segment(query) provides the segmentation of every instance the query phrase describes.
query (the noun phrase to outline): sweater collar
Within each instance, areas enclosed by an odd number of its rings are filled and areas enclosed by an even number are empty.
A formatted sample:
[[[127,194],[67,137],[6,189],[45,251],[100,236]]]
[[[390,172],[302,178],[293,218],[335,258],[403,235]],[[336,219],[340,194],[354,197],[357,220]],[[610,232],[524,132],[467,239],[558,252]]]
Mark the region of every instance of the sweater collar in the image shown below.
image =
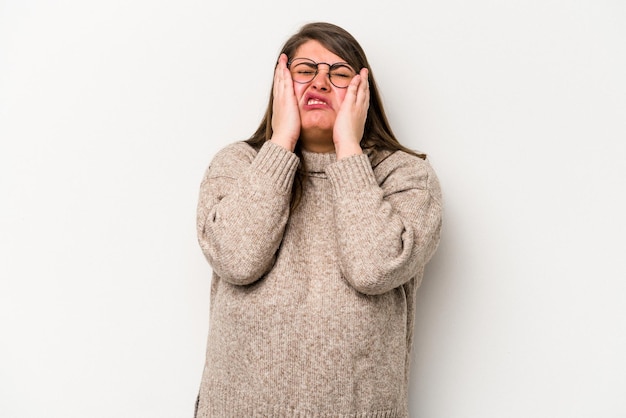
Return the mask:
[[[303,172],[314,174],[319,174],[323,175],[327,166],[337,162],[336,152],[322,153],[318,153],[307,151],[301,148],[301,162],[298,169]],[[365,148],[363,151],[371,161],[373,166],[376,166],[379,162],[383,160],[388,156],[389,152],[385,152],[379,153],[375,152],[373,148]]]
[[[304,171],[308,173],[323,173],[328,165],[335,163],[337,160],[335,152],[323,153],[318,153],[307,151],[303,149],[301,151],[302,154],[301,159],[301,169],[304,168]]]

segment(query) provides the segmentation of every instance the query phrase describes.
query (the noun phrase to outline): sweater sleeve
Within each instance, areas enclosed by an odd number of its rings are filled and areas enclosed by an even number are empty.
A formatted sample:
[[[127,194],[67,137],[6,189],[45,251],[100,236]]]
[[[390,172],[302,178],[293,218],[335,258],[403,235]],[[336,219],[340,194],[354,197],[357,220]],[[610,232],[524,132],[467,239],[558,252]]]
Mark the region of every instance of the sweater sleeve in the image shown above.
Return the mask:
[[[299,160],[296,155],[281,147],[268,141],[257,152],[246,143],[237,143],[225,148],[214,157],[201,183],[197,214],[197,230],[200,247],[216,274],[222,279],[233,284],[244,285],[254,282],[270,270],[274,262],[276,252],[280,244],[289,214],[291,188]]]
[[[346,280],[358,291],[365,294],[382,294],[403,284],[420,273],[435,251],[439,243],[442,218],[442,203],[440,185],[428,161],[397,151],[380,164],[380,173],[378,181],[367,155],[357,155],[341,160],[325,169],[333,187],[335,219],[341,268]]]

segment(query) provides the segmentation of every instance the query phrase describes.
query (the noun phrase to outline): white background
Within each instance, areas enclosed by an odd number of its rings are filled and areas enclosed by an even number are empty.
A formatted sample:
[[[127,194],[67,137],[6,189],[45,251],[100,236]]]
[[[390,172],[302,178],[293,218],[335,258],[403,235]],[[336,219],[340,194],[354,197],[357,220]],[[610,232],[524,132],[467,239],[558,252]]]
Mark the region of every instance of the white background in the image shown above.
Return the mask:
[[[338,24],[354,34],[367,52],[395,132],[405,145],[428,153],[442,183],[446,203],[443,239],[419,292],[410,399],[411,418],[626,417],[626,202],[626,3],[620,0],[463,1],[459,0],[388,2],[325,1],[219,2],[192,0],[26,1],[0,0],[0,417],[191,418],[202,369],[207,326],[210,269],[196,244],[195,208],[199,182],[213,154],[228,143],[249,137],[260,121],[267,102],[274,63],[282,43],[305,22],[323,20]]]

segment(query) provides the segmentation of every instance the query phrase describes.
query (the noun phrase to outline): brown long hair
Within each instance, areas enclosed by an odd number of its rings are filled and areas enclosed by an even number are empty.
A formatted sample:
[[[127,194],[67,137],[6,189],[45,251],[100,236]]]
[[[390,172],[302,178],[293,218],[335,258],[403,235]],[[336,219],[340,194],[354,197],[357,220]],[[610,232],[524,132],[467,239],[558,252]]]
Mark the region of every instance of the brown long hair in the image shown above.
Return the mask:
[[[368,113],[360,146],[364,149],[395,151],[400,150],[422,158],[426,158],[425,154],[418,153],[401,145],[394,135],[386,116],[374,76],[362,47],[352,35],[342,28],[334,24],[323,22],[316,22],[303,25],[299,31],[288,39],[281,50],[280,54],[285,53],[289,59],[293,58],[296,51],[301,45],[310,40],[316,40],[327,49],[344,60],[355,69],[367,68],[369,72],[368,78],[369,82],[370,98]],[[270,93],[269,102],[264,116],[257,130],[246,142],[257,149],[261,147],[265,141],[270,140],[273,132],[271,126],[273,103],[273,85]],[[302,174],[298,173],[293,185],[291,205],[293,210],[298,203],[302,192],[303,183]],[[295,151],[297,155],[301,155],[299,141]]]

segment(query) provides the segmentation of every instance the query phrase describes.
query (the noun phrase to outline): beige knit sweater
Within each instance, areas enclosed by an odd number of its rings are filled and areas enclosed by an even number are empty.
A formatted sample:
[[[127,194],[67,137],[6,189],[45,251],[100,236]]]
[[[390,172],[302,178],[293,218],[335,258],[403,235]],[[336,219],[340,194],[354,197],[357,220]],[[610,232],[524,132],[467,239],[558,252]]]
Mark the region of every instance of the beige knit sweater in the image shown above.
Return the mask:
[[[355,418],[408,417],[407,394],[409,363],[415,307],[415,294],[426,264],[438,246],[442,211],[441,193],[437,178],[428,162],[400,151],[363,154],[337,161],[335,154],[302,153],[306,170],[303,198],[295,210],[290,214],[290,192],[300,159],[294,154],[268,141],[259,151],[240,141],[225,148],[215,156],[201,185],[197,219],[200,245],[213,270],[209,330],[206,358],[197,407],[196,417],[327,417]]]

